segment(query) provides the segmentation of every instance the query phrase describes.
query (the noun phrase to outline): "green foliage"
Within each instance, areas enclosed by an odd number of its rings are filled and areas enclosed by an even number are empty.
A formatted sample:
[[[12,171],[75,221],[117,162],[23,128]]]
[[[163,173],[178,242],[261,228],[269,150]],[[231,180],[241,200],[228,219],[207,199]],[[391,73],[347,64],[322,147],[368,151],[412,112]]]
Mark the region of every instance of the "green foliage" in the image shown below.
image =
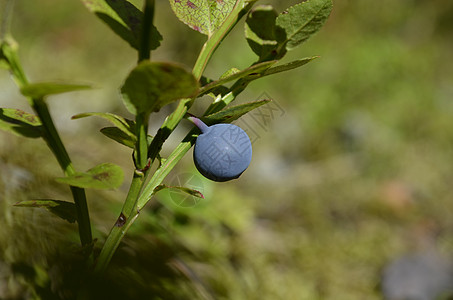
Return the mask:
[[[91,89],[91,86],[87,85],[70,84],[56,83],[50,83],[40,83],[28,84],[24,86],[20,89],[21,93],[25,96],[37,99],[45,98],[44,97],[49,95],[58,94],[75,91]]]
[[[276,20],[277,32],[277,39],[279,44],[284,46],[287,50],[291,50],[303,43],[320,30],[328,18],[331,12],[333,4],[332,5],[332,0],[311,0],[295,5],[289,8],[283,13],[278,16]],[[283,29],[282,34],[278,31]],[[284,33],[284,40],[283,37],[283,31]]]
[[[261,61],[272,59],[279,59],[285,55],[287,50],[292,50],[307,40],[318,31],[320,30],[330,15],[332,8],[332,0],[310,0],[295,5],[291,7],[279,14],[269,5],[261,6],[250,12],[247,17],[245,31],[247,40],[252,50],[259,56]]]
[[[137,115],[143,113],[147,114],[158,111],[165,105],[183,98],[190,98],[196,95],[198,88],[198,83],[191,73],[187,72],[184,68],[174,64],[159,62],[148,62],[146,61],[141,63],[135,68],[130,73],[121,89],[125,105],[130,112]]]
[[[39,119],[36,115],[30,114],[18,109],[0,108],[0,129],[10,132],[19,136],[34,138],[41,137],[42,133],[41,123]]]
[[[114,189],[119,187],[123,183],[124,175],[122,169],[118,166],[114,164],[110,163],[103,163],[92,168],[85,172],[77,172],[70,176],[60,178],[56,178],[58,182],[63,183],[82,188],[105,189]]]
[[[43,98],[49,95],[87,89],[91,86],[53,83],[29,83],[19,61],[17,44],[10,38],[1,41],[0,58],[2,65],[11,72],[21,92],[27,99],[36,116],[12,109],[1,109],[0,128],[31,137],[42,137],[56,158],[64,174],[57,182],[69,185],[75,203],[53,200],[26,200],[18,202],[16,206],[44,208],[70,222],[77,222],[83,255],[81,259],[72,258],[70,276],[44,275],[39,288],[33,287],[37,297],[52,298],[56,294],[76,298],[92,292],[110,298],[149,298],[150,293],[157,298],[170,299],[180,292],[176,298],[184,299],[190,294],[192,298],[216,299],[223,295],[230,299],[240,299],[231,292],[220,291],[212,281],[212,289],[181,259],[171,249],[187,253],[199,249],[190,247],[190,230],[198,228],[185,223],[184,219],[205,220],[207,225],[236,234],[245,226],[246,215],[251,209],[246,205],[235,213],[226,201],[220,201],[217,213],[227,211],[228,215],[215,219],[207,209],[198,216],[183,212],[175,203],[166,207],[170,212],[181,233],[186,230],[188,235],[174,236],[162,229],[166,225],[167,211],[156,201],[151,201],[151,213],[143,212],[152,224],[148,229],[158,245],[149,252],[153,264],[162,266],[169,275],[165,279],[161,269],[150,269],[157,274],[142,276],[140,262],[130,259],[122,268],[121,289],[129,283],[146,279],[146,297],[139,291],[133,295],[128,293],[134,289],[113,292],[102,288],[113,279],[103,274],[112,274],[108,266],[119,267],[114,255],[125,255],[120,245],[128,231],[141,230],[139,226],[132,227],[140,213],[153,197],[165,197],[161,190],[181,192],[205,202],[204,191],[178,184],[172,185],[163,182],[192,147],[197,135],[197,129],[192,127],[167,156],[163,146],[192,107],[200,105],[202,96],[208,94],[214,99],[199,117],[209,124],[234,121],[255,109],[269,103],[270,98],[233,106],[229,105],[256,79],[298,68],[313,60],[316,56],[279,63],[287,52],[305,41],[321,28],[330,13],[332,2],[327,0],[312,0],[298,4],[279,14],[270,6],[261,6],[250,12],[255,1],[206,0],[170,1],[170,5],[177,18],[195,30],[208,36],[190,72],[176,63],[151,61],[151,50],[158,48],[162,37],[154,25],[155,0],[144,1],[142,11],[127,0],[82,0],[83,4],[118,35],[138,52],[138,63],[126,77],[120,89],[125,108],[133,115],[134,121],[109,112],[92,112],[77,114],[73,119],[97,116],[113,124],[100,130],[103,135],[131,149],[133,170],[129,188],[117,218],[105,239],[95,246],[100,248],[93,252],[92,226],[84,189],[107,190],[120,188],[124,178],[122,169],[117,165],[110,163],[99,164],[85,172],[77,172],[53,121],[49,108]],[[239,69],[226,66],[218,80],[210,80],[203,76],[206,67],[215,52],[242,17],[246,16],[246,39],[259,60]],[[154,114],[165,107],[171,110],[153,138],[148,134],[149,122],[157,119]],[[83,147],[95,154],[96,149],[87,138]],[[73,283],[68,287],[55,287],[55,276],[59,283],[69,281]],[[107,155],[120,159],[115,151],[106,151]],[[97,200],[90,207],[109,205]],[[130,247],[133,251],[144,251],[138,245]],[[179,290],[188,281],[188,292]],[[131,278],[123,279],[125,272],[130,272]],[[110,208],[101,211],[106,215],[110,213]],[[155,253],[165,253],[164,258],[158,257]],[[168,105],[180,100],[174,108]],[[203,243],[204,251],[212,251]],[[129,241],[138,241],[134,235]],[[185,275],[185,280],[180,280],[181,274]],[[116,62],[121,55],[114,55]],[[156,284],[149,287],[148,281]],[[229,238],[222,234],[222,240]],[[69,289],[68,293],[59,291]],[[216,256],[215,251],[209,255]]]
[[[311,57],[300,59],[287,63],[273,67],[272,67],[268,69],[264,72],[263,76],[266,76],[275,74],[295,69],[300,67],[308,63],[317,58],[318,58],[318,56],[314,56],[312,57]]]
[[[38,200],[28,200],[19,202],[13,205],[20,207],[34,207],[43,208],[54,214],[59,217],[71,223],[76,222],[77,218],[76,208],[74,204],[69,202],[59,200],[42,199]]]
[[[134,148],[137,141],[137,140],[134,135],[133,137],[132,137],[121,130],[117,127],[105,127],[100,130],[101,133],[113,140],[121,144],[133,149]]]
[[[244,1],[242,0],[224,0],[220,1],[216,0],[169,0],[171,6],[176,16],[183,22],[193,29],[201,33],[211,36],[222,24],[231,12],[236,4]]]
[[[132,4],[125,0],[81,0],[84,5],[115,32],[119,36],[124,40],[129,43],[130,46],[138,50],[139,49],[142,37],[143,25],[143,13]],[[161,35],[152,24],[151,35],[152,36],[151,43],[151,49],[153,50],[158,48],[162,39]]]
[[[200,91],[201,95],[208,93],[214,89],[226,83],[243,78],[247,80],[252,80],[252,78],[256,77],[263,73],[278,61],[271,61],[252,65],[252,66],[243,70],[239,70],[235,69],[229,71],[222,75],[219,80],[211,82],[202,87]]]
[[[270,55],[272,51],[274,51],[277,46],[276,27],[276,19],[278,15],[277,11],[270,5],[261,5],[251,10],[247,17],[245,25],[245,35],[248,43],[251,48],[260,58],[264,58]]]
[[[210,114],[202,118],[202,121],[209,125],[219,123],[229,123],[237,119],[251,111],[263,105],[267,104],[272,100],[268,99],[264,99],[237,105],[235,106],[231,106],[227,108],[216,113]]]
[[[136,141],[135,128],[135,122],[122,117],[111,113],[90,112],[88,113],[84,113],[78,114],[73,116],[72,119],[76,119],[83,118],[91,116],[95,116],[100,117],[110,122],[130,140],[135,141]]]

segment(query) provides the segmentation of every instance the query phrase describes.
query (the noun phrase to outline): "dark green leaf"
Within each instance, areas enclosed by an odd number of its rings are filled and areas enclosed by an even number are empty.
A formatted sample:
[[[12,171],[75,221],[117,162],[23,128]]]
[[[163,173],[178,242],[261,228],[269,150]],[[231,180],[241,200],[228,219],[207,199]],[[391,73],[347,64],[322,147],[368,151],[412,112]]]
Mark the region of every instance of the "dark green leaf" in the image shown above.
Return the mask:
[[[315,59],[319,57],[320,56],[312,56],[314,57],[305,58],[293,61],[292,62],[276,66],[268,69],[264,72],[263,76],[266,76],[286,71],[294,69],[302,66]]]
[[[68,185],[84,188],[107,189],[111,189],[118,188],[122,184],[124,176],[122,170],[119,166],[109,163],[104,163],[99,165],[92,168],[86,172],[77,172],[73,175],[67,177],[57,178],[57,181],[61,183],[70,184]]]
[[[104,22],[119,36],[133,47],[138,50],[139,48],[143,23],[143,13],[128,1],[124,0],[82,0],[82,1],[86,7]],[[152,28],[152,35],[153,39],[151,42],[151,49],[153,50],[159,47],[162,37],[154,26]]]
[[[69,202],[57,200],[49,200],[34,200],[22,201],[15,204],[15,206],[22,207],[34,207],[43,208],[63,219],[69,221],[67,222],[73,223],[77,220],[77,216],[75,204]]]
[[[29,84],[21,88],[21,93],[26,96],[33,98],[42,98],[48,95],[64,93],[74,91],[82,90],[91,89],[91,87],[87,85],[66,84],[56,83],[35,83],[33,84]]]
[[[35,138],[41,137],[42,133],[42,128],[41,123],[38,117],[32,114],[27,113],[21,110],[17,109],[0,108],[0,129],[11,132],[16,135],[21,136]]]
[[[233,9],[236,3],[241,1],[231,0],[170,0],[170,4],[175,14],[179,19],[193,29],[209,36],[211,36],[223,23]]]
[[[131,113],[135,114],[156,112],[160,110],[160,108],[170,103],[183,98],[190,98],[196,95],[198,91],[198,82],[192,74],[181,67],[174,64],[159,62],[154,62],[144,61],[132,70],[121,89],[125,105]]]
[[[102,134],[117,142],[130,148],[134,148],[135,147],[136,139],[129,136],[119,129],[120,128],[114,127],[105,127],[100,130]]]
[[[279,43],[285,44],[288,51],[300,45],[321,29],[328,18],[332,9],[332,0],[308,0],[308,1],[297,4],[289,8],[277,17],[276,22],[277,27],[284,32],[284,39],[282,35],[277,36]]]
[[[276,34],[275,24],[278,14],[271,5],[260,5],[254,9],[248,14],[245,25],[245,35],[248,43],[252,50],[261,58],[270,56],[277,57],[277,52],[273,56],[271,51],[276,51],[278,44]]]
[[[243,78],[250,77],[251,81],[255,77],[260,77],[263,72],[264,72],[278,61],[269,61],[267,62],[259,63],[252,66],[248,68],[238,72],[231,72],[229,76],[228,75],[222,76],[219,80],[212,82],[201,88],[200,94],[204,94],[219,86],[231,81],[236,80]]]
[[[230,107],[218,112],[202,117],[202,121],[209,125],[217,123],[228,123],[233,121],[237,119],[243,115],[262,105],[266,104],[272,100],[266,99],[261,100],[245,103]]]
[[[92,116],[97,116],[109,121],[110,122],[114,125],[131,139],[136,141],[135,130],[135,124],[133,121],[129,120],[117,115],[111,113],[91,112],[87,112],[89,113],[84,113],[78,114],[72,117],[72,119],[77,119]]]

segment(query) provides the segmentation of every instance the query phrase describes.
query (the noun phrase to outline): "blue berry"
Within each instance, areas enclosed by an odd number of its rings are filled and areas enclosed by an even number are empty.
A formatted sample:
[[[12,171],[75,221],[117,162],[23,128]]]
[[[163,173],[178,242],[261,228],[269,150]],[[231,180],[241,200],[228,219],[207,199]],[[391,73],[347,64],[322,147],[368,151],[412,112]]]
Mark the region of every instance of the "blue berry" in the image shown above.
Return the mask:
[[[191,121],[203,132],[198,137],[196,141],[193,154],[195,165],[200,173],[207,178],[215,181],[222,182],[237,178],[245,171],[251,162],[252,154],[252,148],[250,139],[243,129],[233,124],[216,124],[209,127],[197,118],[191,117]]]

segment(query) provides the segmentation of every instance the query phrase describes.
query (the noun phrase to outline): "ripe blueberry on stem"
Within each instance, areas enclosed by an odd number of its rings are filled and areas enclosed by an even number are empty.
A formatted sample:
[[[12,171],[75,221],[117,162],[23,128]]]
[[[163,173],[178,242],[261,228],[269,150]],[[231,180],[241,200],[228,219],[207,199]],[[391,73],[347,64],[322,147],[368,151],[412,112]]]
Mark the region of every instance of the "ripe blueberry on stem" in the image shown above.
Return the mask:
[[[205,177],[214,181],[221,182],[237,178],[245,171],[251,162],[252,154],[252,147],[250,139],[244,130],[235,125],[222,123],[209,126],[196,117],[187,118],[194,123],[202,132],[197,138],[194,149],[193,156],[196,168]]]

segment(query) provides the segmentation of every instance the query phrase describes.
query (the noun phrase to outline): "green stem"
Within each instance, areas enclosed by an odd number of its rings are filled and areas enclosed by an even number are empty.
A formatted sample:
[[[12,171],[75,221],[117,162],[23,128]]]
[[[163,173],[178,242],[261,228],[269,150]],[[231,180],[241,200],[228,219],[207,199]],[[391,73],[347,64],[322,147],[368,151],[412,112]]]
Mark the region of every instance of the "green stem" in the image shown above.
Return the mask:
[[[184,139],[156,171],[139,197],[132,209],[129,205],[126,210],[126,204],[123,208],[123,212],[120,216],[115,224],[112,228],[106,240],[96,263],[95,272],[99,274],[105,271],[115,252],[131,225],[134,223],[138,216],[140,211],[152,196],[156,187],[161,184],[164,179],[190,149],[195,141],[194,135],[196,131],[196,128],[186,135]],[[131,213],[128,216],[125,212],[127,211]]]
[[[187,152],[193,145],[195,141],[195,134],[198,129],[192,129],[186,136],[183,140],[175,149],[165,161],[162,166],[158,168],[143,190],[137,202],[137,211],[141,210],[151,198],[154,193],[155,188],[162,183],[162,182],[169,173],[177,164]]]
[[[97,261],[94,271],[95,273],[100,274],[105,271],[121,241],[127,232],[130,227],[138,216],[138,212],[132,212],[128,219],[125,216],[121,215],[115,224],[112,228],[105,242]]]
[[[139,56],[138,61],[149,60],[151,57],[151,42],[153,37],[152,34],[152,29],[154,16],[155,4],[155,0],[145,0],[144,7],[143,11],[144,13],[142,28],[142,33],[140,45],[139,50]]]
[[[46,104],[42,99],[32,99],[33,107],[34,110],[40,119],[42,123],[45,132],[44,139],[56,158],[65,175],[68,176],[75,174],[75,170],[68,154],[63,144],[51,117],[50,113]],[[86,245],[92,243],[92,237],[90,221],[86,197],[84,189],[71,186],[70,188],[73,196],[76,208],[79,228],[79,234],[82,245]]]
[[[147,166],[148,160],[148,144],[147,140],[148,126],[148,120],[149,114],[145,113],[141,113],[136,116],[136,131],[137,141],[135,149],[136,153],[135,158],[135,165],[137,170],[143,170]]]
[[[9,32],[10,25],[11,21],[11,16],[13,8],[14,1],[12,0],[6,0],[2,5],[3,12],[2,15],[2,20],[0,26],[0,41],[4,39],[4,38]]]
[[[251,8],[256,1],[252,1],[245,7],[243,7],[244,1],[242,0],[237,1],[235,6],[228,17],[226,18],[224,22],[209,38],[204,45],[198,57],[193,69],[193,75],[198,79],[200,79],[211,57],[222,41],[234,27],[237,23]]]

